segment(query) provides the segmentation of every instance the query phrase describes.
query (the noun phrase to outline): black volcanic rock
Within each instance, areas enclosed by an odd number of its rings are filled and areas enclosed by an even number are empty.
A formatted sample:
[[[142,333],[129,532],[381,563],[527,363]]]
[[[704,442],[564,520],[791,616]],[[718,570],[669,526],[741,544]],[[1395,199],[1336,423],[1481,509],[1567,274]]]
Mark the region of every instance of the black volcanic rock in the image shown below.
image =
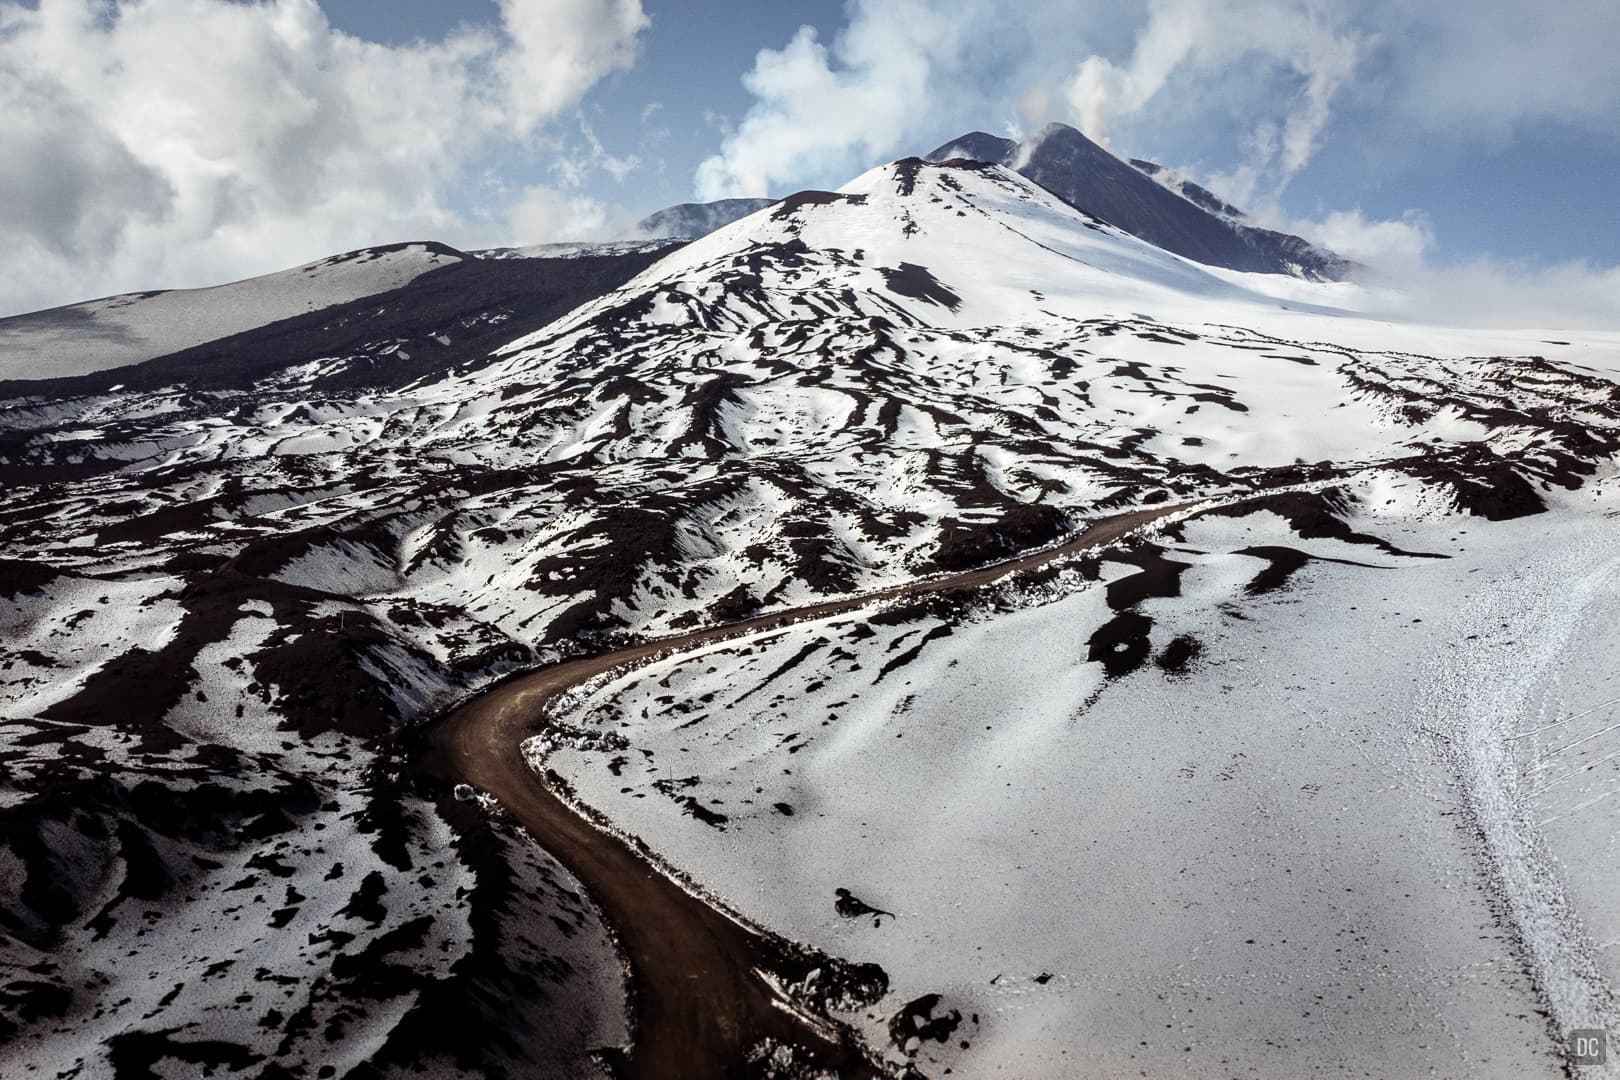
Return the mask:
[[[488,362],[494,347],[546,324],[576,307],[613,290],[681,244],[672,240],[668,245],[624,253],[558,258],[467,259],[429,271],[397,289],[284,319],[137,364],[68,377],[21,381],[0,380],[0,395],[46,401],[105,392],[114,385],[141,391],[180,385],[194,391],[242,390],[288,369],[323,361],[322,370],[307,377],[307,385],[327,388],[397,388],[422,377]]]
[[[1187,180],[1181,180],[1173,186],[1185,197],[1209,212],[1233,221],[1240,221],[1246,217],[1243,211],[1221,199],[1204,187]],[[1170,171],[1157,163],[1140,159],[1130,159],[1130,164],[1147,175],[1157,178],[1162,174]]]
[[[690,240],[699,238],[771,205],[777,200],[767,198],[737,198],[705,203],[684,203],[662,209],[642,219],[636,226],[636,234],[646,237]]]
[[[927,156],[927,160],[937,162],[962,158],[998,164],[1010,164],[1019,148],[1017,142],[980,131],[971,132],[937,148]]]
[[[0,970],[0,1075],[317,1077],[335,1061],[351,1076],[589,1076],[630,1057],[597,1049],[637,1023],[617,951],[587,888],[522,827],[447,774],[433,718],[515,672],[677,635],[863,595],[892,597],[843,632],[823,623],[779,650],[762,636],[732,638],[727,670],[687,653],[664,678],[552,724],[565,746],[598,757],[623,798],[659,796],[707,829],[798,828],[827,807],[795,762],[829,760],[857,695],[885,694],[881,737],[979,747],[1006,734],[989,716],[912,713],[912,701],[1003,618],[1067,595],[1038,674],[1123,699],[1159,679],[1188,678],[1169,701],[1211,700],[1233,664],[1258,663],[1296,623],[1278,604],[1319,605],[1327,628],[1346,597],[1424,593],[1437,614],[1469,566],[1421,571],[1494,518],[1523,517],[1586,485],[1543,530],[1582,540],[1620,449],[1620,383],[1555,359],[1477,356],[1478,337],[1422,332],[1374,352],[1332,343],[1345,318],[1296,312],[1070,211],[997,163],[905,159],[835,192],[803,191],[655,266],[678,242],[573,258],[456,259],[391,288],[74,382],[0,385]],[[923,1043],[978,1039],[970,1003],[909,990],[875,1011],[889,984],[879,968],[764,939],[761,963],[807,1007],[859,1007],[919,1070],[953,1068]],[[1117,512],[1180,505],[1229,522],[1210,534],[1184,521],[1024,571],[1001,587],[901,596],[899,583],[1034,554]],[[678,726],[718,753],[742,723],[769,788],[659,754],[639,734]],[[813,895],[851,920],[850,950],[895,930],[865,898],[918,907],[891,883],[831,874]],[[1408,654],[1458,643],[1461,622],[1425,633],[1383,607],[1362,623]],[[1405,538],[1418,523],[1444,552],[1404,551],[1366,528]],[[1010,971],[1018,985],[1049,981],[1044,961]],[[1333,577],[1310,581],[1315,562],[1338,558]],[[694,1073],[735,1073],[694,1057]]]
[[[927,156],[931,162],[966,157],[1009,166],[1069,204],[1165,250],[1205,264],[1249,272],[1280,273],[1320,280],[1341,280],[1354,270],[1356,264],[1314,247],[1301,238],[1239,223],[1241,212],[1197,185],[1184,184],[1179,194],[1152,177],[1163,168],[1147,161],[1127,163],[1067,125],[1051,124],[1022,145],[977,131],[946,143]]]

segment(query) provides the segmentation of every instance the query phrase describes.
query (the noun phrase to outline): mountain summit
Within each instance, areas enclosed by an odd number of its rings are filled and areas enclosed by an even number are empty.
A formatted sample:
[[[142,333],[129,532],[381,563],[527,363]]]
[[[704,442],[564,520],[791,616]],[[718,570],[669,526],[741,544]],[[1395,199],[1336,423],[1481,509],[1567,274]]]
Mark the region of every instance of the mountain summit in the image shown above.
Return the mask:
[[[970,132],[935,149],[926,157],[933,162],[964,158],[1008,166],[1069,203],[1163,249],[1204,264],[1248,272],[1279,273],[1315,280],[1343,280],[1356,268],[1355,264],[1295,236],[1248,225],[1238,220],[1242,213],[1196,185],[1181,184],[1179,193],[1152,177],[1165,170],[1151,162],[1125,162],[1072,127],[1054,122],[1023,144],[981,132]]]
[[[703,236],[773,204],[775,200],[767,198],[734,198],[705,203],[684,203],[662,209],[640,220],[635,227],[635,235],[649,238],[690,240]]]
[[[974,136],[965,149],[1019,160],[1035,177],[965,155],[889,162],[831,191],[800,191],[696,240],[558,258],[414,248],[361,252],[232,287],[227,297],[191,290],[0,326],[0,346],[46,333],[88,352],[109,328],[199,327],[181,353],[105,355],[70,378],[0,380],[0,1052],[0,1076],[252,1075],[533,1076],[655,1075],[675,1045],[692,1075],[981,1076],[1188,1072],[1188,1046],[1224,1071],[1295,1076],[1317,1046],[1368,1075],[1455,1072],[1458,1044],[1502,1075],[1548,1076],[1565,1028],[1606,1023],[1620,883],[1610,871],[1616,789],[1613,657],[1620,654],[1620,335],[1420,326],[1357,314],[1363,289],[1216,269],[1154,245],[1203,242],[1205,258],[1246,233],[1063,128],[1025,149]]]

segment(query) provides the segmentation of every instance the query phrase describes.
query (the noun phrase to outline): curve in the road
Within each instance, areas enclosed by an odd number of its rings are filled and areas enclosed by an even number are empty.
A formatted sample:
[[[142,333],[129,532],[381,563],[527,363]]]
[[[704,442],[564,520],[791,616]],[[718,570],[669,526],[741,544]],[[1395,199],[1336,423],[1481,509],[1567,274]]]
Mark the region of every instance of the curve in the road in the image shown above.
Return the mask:
[[[1126,513],[1097,521],[1063,544],[975,571],[940,577],[640,644],[597,656],[565,662],[508,681],[456,708],[429,731],[431,772],[490,794],[579,880],[614,930],[629,961],[635,1037],[624,1072],[640,1080],[747,1075],[747,1053],[767,1038],[798,1049],[799,1059],[850,1077],[881,1075],[851,1031],[796,1006],[774,988],[764,973],[781,977],[791,953],[784,943],[682,887],[623,839],[599,827],[568,804],[527,763],[520,746],[543,726],[546,705],[565,691],[605,672],[724,640],[771,632],[796,623],[848,613],[873,603],[972,588],[1113,541],[1184,506],[1172,505]]]

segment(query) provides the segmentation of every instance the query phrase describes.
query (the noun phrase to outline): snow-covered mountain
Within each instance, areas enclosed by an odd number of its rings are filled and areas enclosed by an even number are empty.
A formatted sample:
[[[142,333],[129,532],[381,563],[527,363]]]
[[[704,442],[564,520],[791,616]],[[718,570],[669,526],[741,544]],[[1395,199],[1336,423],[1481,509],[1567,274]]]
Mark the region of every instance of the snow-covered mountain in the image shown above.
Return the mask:
[[[651,238],[696,239],[771,205],[775,200],[764,198],[733,198],[704,203],[683,203],[662,209],[640,220],[635,227],[635,234]]]
[[[352,252],[300,268],[213,289],[133,295],[0,320],[0,395],[19,394],[35,400],[71,399],[112,389],[149,390],[181,385],[192,390],[245,391],[285,371],[309,385],[396,386],[485,358],[490,349],[622,284],[678,244],[667,240],[583,248],[564,245],[463,254],[433,243]]]
[[[1248,217],[1244,212],[1217,196],[1206,188],[1154,162],[1132,158],[1130,164],[1146,175],[1153,177],[1207,211],[1230,221],[1241,223]]]
[[[400,289],[430,271],[455,265],[468,256],[437,242],[364,248],[270,275],[205,289],[133,293],[0,319],[0,380],[68,377],[136,364],[291,318]]]
[[[1121,160],[1070,126],[1054,122],[1023,143],[975,131],[936,148],[926,157],[936,163],[959,157],[1009,166],[1074,206],[1159,247],[1204,264],[1255,273],[1284,273],[1312,280],[1337,281],[1349,277],[1358,269],[1354,263],[1291,235],[1250,225],[1239,211],[1196,184],[1168,176],[1156,163]]]
[[[631,1036],[615,940],[577,879],[476,798],[417,775],[410,733],[468,694],[547,661],[971,569],[1061,541],[1087,521],[1130,508],[1167,511],[1150,533],[973,592],[887,605],[670,657],[584,686],[531,753],[609,823],[636,835],[704,896],[833,962],[878,962],[887,995],[851,1008],[794,984],[891,1068],[972,1075],[1453,1069],[1559,1074],[1562,1032],[1613,1017],[1615,883],[1599,861],[1616,832],[1612,670],[1620,434],[1620,334],[1485,333],[1363,319],[1357,286],[1199,264],[1085,212],[1015,170],[957,156],[884,165],[834,192],[800,192],[678,248],[568,261],[524,277],[523,260],[467,260],[413,280],[445,288],[241,334],[215,360],[0,387],[2,713],[1,880],[0,1072],[97,1076],[175,1061],[271,1074],[457,1072],[586,1076]]]

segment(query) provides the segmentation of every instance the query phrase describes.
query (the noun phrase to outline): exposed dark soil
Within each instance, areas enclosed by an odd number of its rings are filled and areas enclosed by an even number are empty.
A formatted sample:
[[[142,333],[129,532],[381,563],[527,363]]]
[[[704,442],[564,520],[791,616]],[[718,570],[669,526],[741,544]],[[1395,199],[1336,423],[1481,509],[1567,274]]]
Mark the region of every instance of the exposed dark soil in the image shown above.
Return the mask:
[[[1548,509],[1544,498],[1525,476],[1508,461],[1482,445],[1473,447],[1467,453],[1452,453],[1441,459],[1422,456],[1391,463],[1428,484],[1448,491],[1456,509],[1493,521],[1508,520],[1538,514]]]
[[[803,620],[853,612],[867,604],[973,588],[1119,538],[1177,507],[1167,506],[1099,521],[1064,545],[981,569],[861,596],[845,598],[570,661],[511,680],[463,705],[410,740],[422,776],[446,786],[464,782],[497,798],[510,815],[578,877],[614,929],[629,960],[637,1042],[619,1068],[626,1077],[749,1076],[751,1049],[767,1038],[798,1049],[804,1061],[843,1076],[878,1076],[881,1070],[851,1032],[825,1018],[810,1020],[805,1013],[825,1010],[825,991],[791,1007],[757,972],[772,972],[782,984],[798,984],[812,968],[845,972],[845,993],[857,991],[873,1002],[887,989],[881,971],[810,953],[744,921],[647,866],[659,864],[651,853],[600,827],[559,795],[559,777],[543,778],[529,769],[519,749],[524,739],[544,728],[546,703],[580,683],[608,671],[727,639],[772,631]],[[954,1030],[960,1015],[933,1016],[918,1000],[905,1022],[930,1032]]]
[[[885,279],[886,288],[899,295],[941,305],[955,312],[960,306],[961,298],[937,279],[923,266],[903,261],[898,268],[879,268]]]
[[[881,927],[883,917],[894,918],[893,913],[871,906],[854,895],[846,888],[841,887],[835,890],[835,909],[841,917],[848,919],[871,917],[875,928]]]
[[[39,593],[48,585],[62,576],[61,571],[42,563],[18,559],[0,559],[0,597],[14,599],[21,595]]]
[[[1061,510],[1051,505],[1019,503],[1012,506],[995,522],[971,524],[948,520],[943,523],[941,541],[933,557],[934,564],[942,570],[956,572],[991,561],[1007,558],[1012,553],[1052,542],[1072,528],[1071,519]]]
[[[1373,569],[1380,568],[1369,564],[1347,560],[1326,558],[1283,546],[1263,545],[1242,548],[1233,553],[1265,560],[1269,565],[1245,585],[1245,591],[1251,595],[1260,595],[1284,588],[1294,573],[1313,561],[1328,562]]]
[[[1185,675],[1202,653],[1203,647],[1196,637],[1189,634],[1182,634],[1173,639],[1155,658],[1156,665],[1168,675],[1177,676]]]
[[[1106,589],[1107,604],[1115,613],[1112,619],[1098,628],[1087,640],[1087,660],[1099,663],[1109,678],[1122,677],[1142,667],[1152,656],[1152,617],[1136,609],[1146,599],[1180,596],[1180,575],[1191,565],[1168,557],[1160,546],[1148,543],[1136,543],[1123,552],[1111,556],[1111,561],[1132,563],[1140,568],[1138,572],[1111,582]]]
[[[1354,531],[1344,519],[1350,504],[1344,494],[1332,488],[1319,492],[1284,491],[1225,504],[1204,512],[1212,516],[1241,517],[1260,511],[1270,511],[1285,519],[1297,535],[1306,539],[1332,539],[1347,543],[1374,546],[1388,555],[1415,558],[1450,558],[1444,554],[1408,551],[1398,548],[1381,538]]]
[[[896,1049],[907,1050],[912,1040],[945,1043],[961,1025],[962,1015],[958,1009],[940,1010],[941,994],[926,994],[908,1003],[891,1018],[888,1029],[891,1041]]]
[[[288,367],[327,357],[355,357],[320,382],[329,389],[398,387],[429,374],[489,362],[493,348],[617,287],[680,245],[675,243],[652,251],[562,259],[465,259],[427,272],[398,289],[280,321],[139,364],[69,378],[0,382],[0,397],[56,399],[106,392],[112,385],[141,391],[179,384],[193,391],[240,389]],[[368,347],[380,341],[399,344],[402,348],[383,357]]]
[[[788,196],[777,203],[772,215],[772,220],[787,220],[795,217],[802,208],[843,203],[854,205],[863,205],[867,201],[864,194],[846,194],[817,190],[804,190]]]

